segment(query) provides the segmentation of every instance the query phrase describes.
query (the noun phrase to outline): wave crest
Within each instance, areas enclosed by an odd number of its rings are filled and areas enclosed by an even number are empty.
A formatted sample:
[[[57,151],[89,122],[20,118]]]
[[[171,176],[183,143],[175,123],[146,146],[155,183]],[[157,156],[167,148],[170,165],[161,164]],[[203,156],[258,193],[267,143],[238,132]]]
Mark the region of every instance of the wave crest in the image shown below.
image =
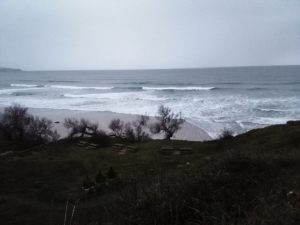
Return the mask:
[[[146,94],[142,94],[138,95],[134,92],[126,92],[122,93],[112,93],[84,94],[68,94],[70,93],[63,94],[64,97],[69,98],[75,98],[94,99],[98,99],[110,101],[113,100],[123,101],[121,100],[128,101],[129,99],[132,100],[136,100],[159,101],[163,101],[168,99],[169,98],[160,97],[152,95]]]
[[[25,87],[29,88],[36,87],[45,87],[43,85],[31,84],[10,84],[11,87]]]
[[[85,86],[87,87],[79,86],[75,86],[59,85],[50,85],[49,87],[53,88],[62,89],[70,89],[79,90],[88,89],[103,90],[110,90],[114,88],[112,87],[91,87]]]
[[[143,90],[152,90],[171,91],[173,90],[178,91],[176,90],[181,91],[204,91],[208,90],[207,91],[215,89],[215,87],[207,87],[193,86],[195,87],[191,86],[186,86],[188,87],[143,87]]]

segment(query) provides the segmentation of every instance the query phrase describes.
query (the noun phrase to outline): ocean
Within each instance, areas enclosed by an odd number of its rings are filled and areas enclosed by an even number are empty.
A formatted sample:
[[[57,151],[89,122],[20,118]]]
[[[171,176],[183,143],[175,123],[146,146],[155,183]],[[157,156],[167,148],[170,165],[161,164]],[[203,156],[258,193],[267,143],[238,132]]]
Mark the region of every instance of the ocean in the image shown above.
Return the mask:
[[[31,108],[67,109],[72,110],[101,111],[108,111],[120,113],[155,115],[158,107],[162,104],[169,107],[175,112],[181,112],[187,121],[205,130],[211,137],[216,138],[225,128],[233,131],[237,134],[253,129],[273,124],[280,124],[290,120],[300,119],[300,66],[272,66],[268,67],[244,67],[222,68],[191,69],[104,71],[37,71],[15,72],[0,72],[0,108],[16,103]]]

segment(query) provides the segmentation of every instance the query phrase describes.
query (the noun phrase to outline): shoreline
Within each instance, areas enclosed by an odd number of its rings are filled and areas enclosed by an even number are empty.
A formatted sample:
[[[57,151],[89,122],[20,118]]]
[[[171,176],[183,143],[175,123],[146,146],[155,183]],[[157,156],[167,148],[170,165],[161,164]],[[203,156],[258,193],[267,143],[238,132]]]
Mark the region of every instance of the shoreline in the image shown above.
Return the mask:
[[[94,123],[98,123],[100,129],[108,132],[110,131],[108,127],[111,120],[115,119],[119,119],[125,122],[133,122],[140,115],[118,113],[106,111],[90,111],[76,110],[58,109],[36,108],[28,108],[28,112],[34,116],[45,117],[52,120],[54,129],[56,129],[62,138],[66,137],[69,131],[63,126],[64,118],[72,118],[79,119],[83,118],[88,120]],[[206,132],[202,129],[198,127],[187,121],[182,125],[182,127],[175,135],[174,140],[200,141],[212,140],[212,137]],[[152,135],[152,139],[162,139],[162,135]],[[153,123],[155,121],[155,117],[150,117],[149,123]],[[1,112],[3,109],[1,106]]]

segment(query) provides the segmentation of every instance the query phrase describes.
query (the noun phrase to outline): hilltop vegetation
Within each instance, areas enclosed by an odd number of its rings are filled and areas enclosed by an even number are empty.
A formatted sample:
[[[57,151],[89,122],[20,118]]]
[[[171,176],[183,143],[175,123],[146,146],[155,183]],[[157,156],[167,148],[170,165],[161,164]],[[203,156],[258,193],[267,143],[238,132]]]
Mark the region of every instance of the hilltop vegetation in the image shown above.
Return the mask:
[[[29,114],[27,108],[22,107],[18,105],[13,105],[13,106],[5,108],[3,113],[0,119],[0,135],[2,139],[9,143],[11,148],[15,150],[20,149],[26,148],[41,144],[46,143],[57,140],[59,137],[58,133],[52,129],[54,123],[50,120],[45,118],[34,117],[33,115]]]
[[[66,139],[36,147],[30,151],[0,157],[0,221],[4,224],[40,225],[47,224],[88,224],[203,224],[239,224],[243,225],[262,224],[299,224],[300,216],[299,194],[300,190],[300,137],[300,125],[278,125],[256,130],[232,138],[206,142],[198,142],[151,140],[135,144],[136,152],[127,152],[122,154],[113,147],[118,141],[114,140],[108,146],[91,150],[78,146],[78,139]],[[162,148],[173,149],[170,147],[192,149],[192,154],[188,155],[173,154],[167,155],[160,153]],[[6,148],[9,144],[1,140],[1,146]]]
[[[69,131],[68,137],[69,139],[78,138],[86,138],[93,144],[104,146],[108,145],[111,141],[112,138],[124,142],[143,142],[151,140],[151,134],[163,134],[164,140],[170,140],[178,130],[180,130],[184,120],[181,116],[181,113],[174,114],[170,108],[161,105],[158,109],[158,116],[156,116],[156,122],[148,125],[149,117],[141,114],[135,121],[125,123],[119,119],[113,119],[109,125],[111,132],[106,132],[100,129],[98,123],[93,123],[86,119],[82,118],[80,120],[73,118],[65,118],[63,124],[65,128]],[[4,108],[4,112],[0,116],[0,135],[2,139],[9,143],[12,150],[23,150],[23,149],[59,140],[60,136],[54,126],[52,121],[46,118],[35,117],[28,113],[28,109],[17,104]],[[60,123],[59,121],[55,123]]]

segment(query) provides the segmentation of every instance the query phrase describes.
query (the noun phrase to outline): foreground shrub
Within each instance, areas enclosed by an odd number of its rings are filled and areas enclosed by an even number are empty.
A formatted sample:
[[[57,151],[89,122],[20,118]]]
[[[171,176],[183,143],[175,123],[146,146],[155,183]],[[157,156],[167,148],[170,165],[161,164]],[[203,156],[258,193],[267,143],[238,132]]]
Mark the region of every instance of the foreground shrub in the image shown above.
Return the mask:
[[[170,140],[179,129],[181,129],[181,125],[186,121],[182,118],[181,113],[173,113],[170,108],[161,105],[158,110],[158,116],[155,118],[159,121],[156,123],[152,124],[151,128],[151,132],[155,134],[163,133],[164,137],[166,140]]]
[[[29,146],[33,145],[40,144],[56,140],[60,137],[56,131],[57,130],[53,130],[53,124],[51,120],[44,118],[34,117],[28,113],[28,109],[17,105],[13,105],[13,106],[5,108],[0,123],[0,128],[2,136],[8,140],[14,142],[18,145],[25,146]]]
[[[296,172],[300,170],[299,162],[284,161],[290,165],[285,169],[281,168],[282,161],[250,157],[237,154],[231,154],[225,159],[219,160],[198,172],[190,172],[179,177],[174,177],[163,174],[159,175],[157,179],[153,180],[149,179],[141,180],[133,179],[128,181],[116,200],[108,205],[104,203],[102,207],[110,210],[104,215],[110,215],[108,221],[103,221],[103,223],[120,224],[124,225],[137,224],[147,225],[156,224],[166,225],[171,224],[196,224],[211,225],[234,224],[240,225],[281,224],[297,225],[300,218],[299,210],[300,205],[295,206],[286,195],[295,185],[295,178],[297,178],[297,173],[289,177],[284,175],[290,171]]]
[[[232,131],[228,129],[224,129],[220,135],[219,134],[219,139],[222,140],[229,140],[233,138],[234,137],[233,135],[233,131]]]

